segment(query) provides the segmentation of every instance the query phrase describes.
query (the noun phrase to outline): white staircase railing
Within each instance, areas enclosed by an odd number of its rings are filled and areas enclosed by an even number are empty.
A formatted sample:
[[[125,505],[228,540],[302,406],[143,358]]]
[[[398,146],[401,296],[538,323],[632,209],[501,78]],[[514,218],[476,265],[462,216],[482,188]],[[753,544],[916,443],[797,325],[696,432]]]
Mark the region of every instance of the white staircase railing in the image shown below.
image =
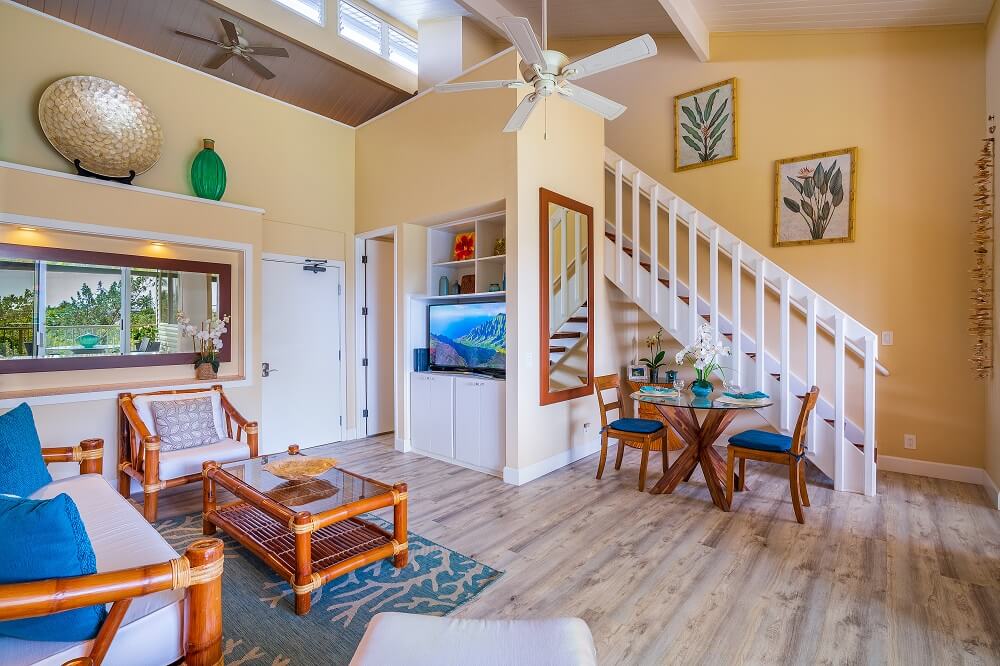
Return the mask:
[[[787,433],[792,429],[803,393],[817,382],[818,358],[823,354],[833,354],[833,392],[823,391],[807,437],[808,455],[815,464],[833,479],[835,489],[876,494],[875,373],[889,374],[878,362],[878,345],[875,333],[759,253],[679,196],[606,147],[605,166],[614,176],[614,203],[613,240],[606,240],[605,274],[644,311],[682,344],[692,342],[704,320],[710,324],[714,336],[731,338],[736,383],[764,391],[777,399],[774,407],[759,411],[775,429]],[[858,424],[848,419],[845,398],[848,355],[858,359],[863,371],[863,417]],[[731,305],[728,317],[720,314],[720,256],[731,258]],[[776,323],[766,321],[768,293],[778,296],[778,352],[776,356],[767,351],[765,333]],[[746,276],[754,280],[754,326],[748,331],[743,329],[742,288]],[[681,281],[677,237],[678,225],[688,228],[686,285]],[[707,244],[709,261],[707,289],[699,288],[699,243]],[[792,348],[806,347],[805,377],[797,376],[792,367]],[[797,338],[791,325],[793,311],[805,318],[804,341]],[[624,186],[631,187],[631,220],[627,226],[624,217]],[[666,211],[666,258],[661,257],[661,214]],[[641,197],[649,199],[649,215],[643,235]],[[832,339],[832,346],[817,344],[819,334]],[[645,252],[639,238],[649,241]]]

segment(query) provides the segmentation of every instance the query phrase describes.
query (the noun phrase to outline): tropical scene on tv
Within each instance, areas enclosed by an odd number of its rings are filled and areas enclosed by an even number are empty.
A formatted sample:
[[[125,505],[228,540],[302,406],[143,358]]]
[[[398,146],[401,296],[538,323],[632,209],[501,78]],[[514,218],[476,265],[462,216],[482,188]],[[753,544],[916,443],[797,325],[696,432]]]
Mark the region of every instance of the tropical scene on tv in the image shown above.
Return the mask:
[[[491,369],[504,370],[506,365],[506,316],[504,303],[493,302],[453,305],[434,305],[429,308],[430,326],[430,363],[434,366],[450,368]]]

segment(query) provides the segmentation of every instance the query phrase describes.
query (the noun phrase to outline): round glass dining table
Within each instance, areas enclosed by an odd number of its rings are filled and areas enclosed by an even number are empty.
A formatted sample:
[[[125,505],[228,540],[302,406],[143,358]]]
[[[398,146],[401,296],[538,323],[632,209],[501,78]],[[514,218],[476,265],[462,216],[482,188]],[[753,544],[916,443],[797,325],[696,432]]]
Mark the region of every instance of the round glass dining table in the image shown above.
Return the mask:
[[[666,396],[641,392],[630,394],[632,399],[655,406],[686,446],[651,490],[651,494],[670,494],[682,480],[688,480],[696,468],[700,465],[714,503],[724,511],[729,511],[725,488],[726,463],[714,449],[714,444],[740,411],[770,407],[775,403],[769,398],[754,400],[740,400],[727,398],[721,394],[715,394],[702,398],[685,391]],[[704,418],[699,422],[698,411],[704,411]]]

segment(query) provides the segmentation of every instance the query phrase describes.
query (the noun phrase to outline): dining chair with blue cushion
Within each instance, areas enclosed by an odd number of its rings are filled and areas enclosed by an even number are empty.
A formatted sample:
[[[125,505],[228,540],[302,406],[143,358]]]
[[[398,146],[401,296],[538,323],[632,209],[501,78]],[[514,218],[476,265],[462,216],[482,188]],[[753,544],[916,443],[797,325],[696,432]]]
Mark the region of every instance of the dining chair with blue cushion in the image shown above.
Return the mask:
[[[621,380],[618,374],[595,377],[594,383],[600,409],[602,426],[601,453],[596,479],[601,479],[606,461],[609,439],[614,438],[619,440],[615,469],[620,471],[625,446],[642,449],[638,488],[644,490],[647,465],[650,450],[659,447],[662,458],[662,468],[665,473],[668,467],[667,448],[667,429],[660,421],[648,419],[628,418],[619,418],[609,422],[608,412],[617,410],[620,417],[623,412],[623,400],[620,385]],[[614,389],[616,396],[614,402],[605,403],[603,392]]]
[[[810,506],[805,477],[805,435],[809,419],[818,401],[819,388],[814,385],[803,398],[802,405],[793,434],[789,436],[773,432],[757,430],[747,430],[729,438],[726,481],[727,502],[731,507],[734,489],[740,491],[744,490],[745,474],[745,461],[748,459],[787,465],[789,469],[789,480],[792,502],[796,518],[799,523],[805,523],[801,506]],[[734,467],[737,460],[739,461],[738,481],[734,480]]]

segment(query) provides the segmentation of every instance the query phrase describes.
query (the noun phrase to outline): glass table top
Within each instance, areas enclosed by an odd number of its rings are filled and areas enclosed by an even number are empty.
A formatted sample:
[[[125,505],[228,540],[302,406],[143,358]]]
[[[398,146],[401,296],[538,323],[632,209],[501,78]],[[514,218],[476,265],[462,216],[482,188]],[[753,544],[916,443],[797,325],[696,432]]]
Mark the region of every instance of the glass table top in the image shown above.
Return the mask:
[[[689,391],[682,391],[669,395],[660,395],[636,391],[631,394],[630,398],[647,404],[710,410],[728,410],[757,409],[771,406],[775,403],[772,398],[768,398],[756,400],[739,400],[727,398],[722,392],[716,392],[706,397],[698,397]]]
[[[323,467],[335,459],[329,457],[281,453],[263,455],[253,459],[234,462],[221,465],[222,469],[264,495],[295,511],[307,511],[314,514],[331,510],[358,500],[392,492],[392,486],[333,466],[322,472],[306,477],[297,474],[294,468],[288,469],[290,463]]]

